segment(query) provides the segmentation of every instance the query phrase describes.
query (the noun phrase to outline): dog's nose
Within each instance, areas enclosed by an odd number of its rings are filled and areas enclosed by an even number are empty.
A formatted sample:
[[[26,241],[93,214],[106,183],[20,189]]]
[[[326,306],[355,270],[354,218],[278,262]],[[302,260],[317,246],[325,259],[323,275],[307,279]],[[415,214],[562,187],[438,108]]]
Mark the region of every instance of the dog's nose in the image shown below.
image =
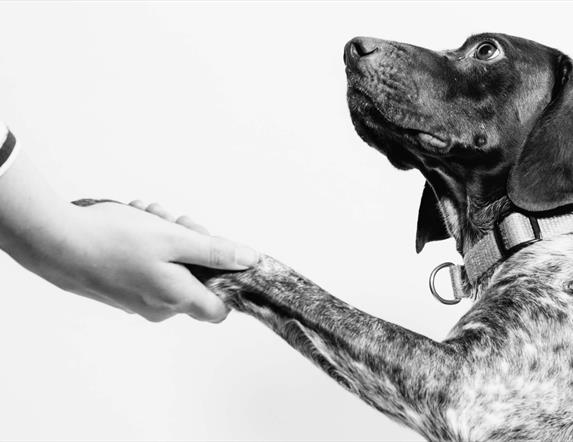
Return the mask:
[[[380,50],[373,39],[362,37],[355,37],[345,45],[343,58],[346,66],[351,67],[355,65],[359,60],[371,56]]]

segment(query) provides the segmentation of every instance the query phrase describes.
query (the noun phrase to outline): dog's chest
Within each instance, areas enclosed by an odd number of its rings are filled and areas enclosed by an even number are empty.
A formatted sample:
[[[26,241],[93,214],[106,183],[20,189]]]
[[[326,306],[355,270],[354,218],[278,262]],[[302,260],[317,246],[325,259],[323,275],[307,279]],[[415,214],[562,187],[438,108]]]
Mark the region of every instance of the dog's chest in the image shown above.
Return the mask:
[[[565,439],[573,437],[573,324],[573,238],[569,235],[538,243],[515,255],[493,275],[490,287],[481,300],[461,319],[452,332],[450,339],[461,344],[471,342],[470,363],[460,371],[457,384],[451,391],[453,400],[444,412],[447,421],[457,438],[474,440],[501,439]]]
[[[455,434],[465,440],[518,439],[546,439],[551,433],[555,438],[562,439],[570,433],[573,422],[573,378],[572,362],[573,349],[571,345],[557,344],[554,349],[541,342],[538,347],[533,343],[517,348],[506,357],[497,357],[487,366],[483,366],[462,380],[454,396],[456,405],[447,409],[445,413],[448,422]]]

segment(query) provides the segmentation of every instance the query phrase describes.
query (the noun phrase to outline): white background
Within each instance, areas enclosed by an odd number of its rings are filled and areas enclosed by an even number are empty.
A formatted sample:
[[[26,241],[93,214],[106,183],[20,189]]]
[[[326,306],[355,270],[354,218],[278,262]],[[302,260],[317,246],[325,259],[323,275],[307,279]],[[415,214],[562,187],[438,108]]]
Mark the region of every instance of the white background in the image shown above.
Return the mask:
[[[431,245],[418,257],[414,251],[415,222],[423,181],[418,172],[398,172],[356,136],[346,109],[342,47],[348,39],[358,34],[398,40],[436,49],[455,48],[472,32],[496,31],[528,37],[573,53],[570,26],[572,9],[568,4],[472,3],[387,3],[197,4],[171,3],[41,3],[1,3],[0,9],[0,118],[9,124],[24,147],[65,198],[109,197],[127,201],[136,198],[161,202],[178,213],[188,213],[216,233],[246,242],[284,261],[341,298],[373,314],[440,340],[470,305],[442,306],[427,291],[427,273],[443,260],[458,260],[451,241]],[[18,266],[6,256],[0,256],[0,440],[421,440],[419,436],[391,421],[347,393],[254,319],[234,313],[221,325],[202,324],[182,316],[157,325],[58,290]]]

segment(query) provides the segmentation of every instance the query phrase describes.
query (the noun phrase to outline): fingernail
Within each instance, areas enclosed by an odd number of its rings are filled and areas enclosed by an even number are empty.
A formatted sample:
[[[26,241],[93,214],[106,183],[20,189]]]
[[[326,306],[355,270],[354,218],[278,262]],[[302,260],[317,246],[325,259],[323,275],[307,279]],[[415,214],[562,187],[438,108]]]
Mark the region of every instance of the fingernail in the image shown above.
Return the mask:
[[[237,264],[247,267],[251,267],[257,264],[259,257],[259,253],[249,247],[244,246],[240,246],[236,252],[236,260]]]

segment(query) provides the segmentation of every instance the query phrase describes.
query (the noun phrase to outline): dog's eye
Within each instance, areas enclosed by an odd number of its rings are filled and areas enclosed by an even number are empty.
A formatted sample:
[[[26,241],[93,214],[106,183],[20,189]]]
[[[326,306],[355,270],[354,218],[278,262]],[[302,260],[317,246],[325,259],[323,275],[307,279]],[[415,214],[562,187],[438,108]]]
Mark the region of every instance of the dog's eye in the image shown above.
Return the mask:
[[[500,51],[498,47],[493,42],[487,41],[483,42],[477,46],[474,52],[474,57],[480,60],[485,61],[491,60],[499,55]]]

